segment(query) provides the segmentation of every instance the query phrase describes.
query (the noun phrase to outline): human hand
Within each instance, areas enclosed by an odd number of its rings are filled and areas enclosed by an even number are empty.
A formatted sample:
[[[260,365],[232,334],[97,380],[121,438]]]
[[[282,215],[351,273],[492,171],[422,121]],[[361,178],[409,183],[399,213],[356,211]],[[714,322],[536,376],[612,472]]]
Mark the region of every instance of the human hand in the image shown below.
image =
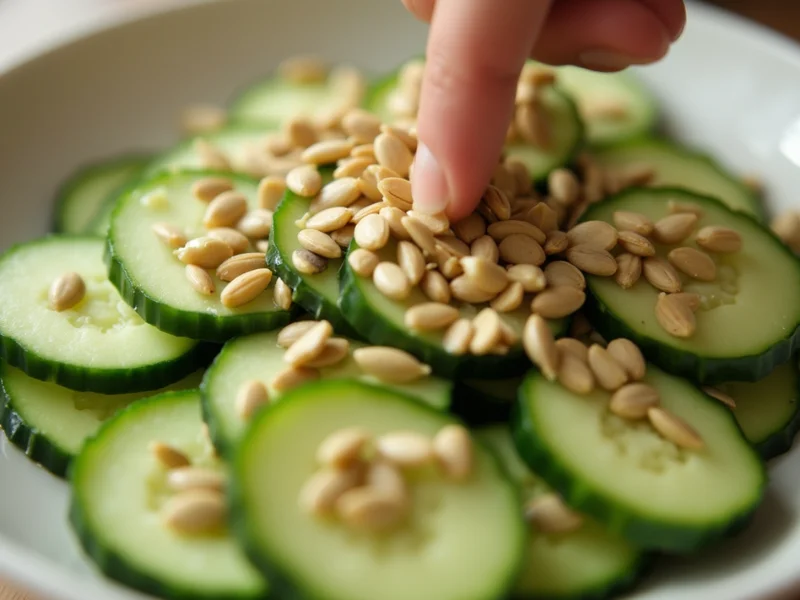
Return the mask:
[[[663,57],[682,31],[685,21],[684,0],[402,0],[407,8],[420,19],[432,22],[426,52],[426,66],[417,121],[417,133],[420,140],[412,180],[415,209],[430,213],[446,210],[451,220],[458,220],[473,211],[488,183],[501,152],[512,113],[518,77],[526,59],[530,57],[551,64],[573,64],[600,71],[618,71],[630,65],[651,63]]]

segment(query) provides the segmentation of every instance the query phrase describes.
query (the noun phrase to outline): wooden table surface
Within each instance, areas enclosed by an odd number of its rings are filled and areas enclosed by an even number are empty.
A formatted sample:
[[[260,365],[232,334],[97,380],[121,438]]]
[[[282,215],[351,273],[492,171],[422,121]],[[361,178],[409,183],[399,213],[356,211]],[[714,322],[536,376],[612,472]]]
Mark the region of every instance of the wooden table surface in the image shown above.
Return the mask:
[[[739,13],[747,17],[762,23],[800,41],[800,3],[792,0],[708,0],[712,3]],[[33,596],[14,586],[0,583],[0,600],[45,600]]]

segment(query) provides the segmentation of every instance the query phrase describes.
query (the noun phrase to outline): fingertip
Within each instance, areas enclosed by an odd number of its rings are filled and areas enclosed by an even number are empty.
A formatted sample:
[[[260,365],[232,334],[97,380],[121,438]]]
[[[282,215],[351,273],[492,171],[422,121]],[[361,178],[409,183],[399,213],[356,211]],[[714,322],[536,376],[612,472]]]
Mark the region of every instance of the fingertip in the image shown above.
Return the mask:
[[[411,180],[414,210],[427,214],[434,214],[444,211],[451,203],[450,192],[445,173],[436,157],[424,143],[420,143],[417,149]]]
[[[435,0],[402,0],[403,3],[407,10],[413,14],[418,19],[424,22],[430,22],[432,18],[435,2]]]

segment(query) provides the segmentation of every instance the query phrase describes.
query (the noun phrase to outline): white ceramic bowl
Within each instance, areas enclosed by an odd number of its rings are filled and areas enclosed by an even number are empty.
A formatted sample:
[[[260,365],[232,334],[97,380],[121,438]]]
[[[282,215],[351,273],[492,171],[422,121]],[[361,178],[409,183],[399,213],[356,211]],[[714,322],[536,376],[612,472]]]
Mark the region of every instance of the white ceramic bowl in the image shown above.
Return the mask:
[[[176,139],[175,119],[184,105],[198,101],[223,102],[244,85],[268,71],[284,55],[309,51],[356,63],[372,71],[386,70],[424,47],[425,28],[404,13],[398,0],[290,1],[232,0],[221,2],[193,1],[189,6],[91,33],[21,64],[0,76],[0,247],[44,233],[50,222],[52,195],[62,179],[85,162],[123,152],[167,145]],[[800,49],[782,38],[717,10],[691,4],[687,30],[666,61],[640,73],[659,95],[670,129],[677,137],[712,151],[734,169],[764,176],[772,208],[796,206],[800,179]],[[693,559],[664,560],[636,591],[637,598],[728,599],[781,596],[800,583],[800,448],[772,463],[769,493],[748,531]],[[140,596],[99,578],[80,556],[66,524],[67,485],[34,466],[0,435],[0,576],[10,577],[53,598],[71,600],[136,598]]]

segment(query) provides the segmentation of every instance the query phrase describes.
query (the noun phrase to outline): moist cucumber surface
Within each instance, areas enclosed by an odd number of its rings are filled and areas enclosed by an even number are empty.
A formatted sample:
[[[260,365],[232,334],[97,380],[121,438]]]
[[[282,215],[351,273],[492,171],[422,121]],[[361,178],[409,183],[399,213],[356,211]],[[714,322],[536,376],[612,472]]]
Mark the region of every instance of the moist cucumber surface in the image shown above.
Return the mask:
[[[194,340],[172,336],[145,323],[123,300],[108,279],[102,257],[103,241],[99,238],[58,235],[47,237],[10,248],[0,260],[0,357],[35,378],[54,382],[76,390],[116,393],[157,389],[178,380],[197,369],[205,359],[203,348]],[[54,280],[69,272],[79,273],[87,288],[84,298],[72,308],[57,313],[51,306],[47,295]]]
[[[512,420],[515,446],[527,465],[562,496],[569,505],[603,523],[609,531],[619,533],[641,547],[676,552],[691,551],[741,525],[761,501],[766,483],[765,468],[756,453],[742,435],[728,408],[708,397],[688,382],[649,366],[644,381],[658,389],[663,407],[689,424],[703,439],[706,448],[698,450],[683,449],[662,437],[645,421],[624,421],[607,410],[609,393],[599,390],[584,396],[578,395],[536,373],[531,373],[523,384]]]
[[[204,417],[208,425],[216,447],[226,456],[230,455],[244,433],[247,423],[237,412],[235,402],[238,390],[246,381],[259,380],[268,388],[271,403],[280,398],[281,394],[270,386],[271,379],[287,366],[283,360],[284,349],[277,345],[277,333],[269,332],[241,337],[227,343],[205,376],[202,388]],[[382,384],[414,397],[438,410],[446,410],[450,405],[452,382],[430,376],[413,382],[393,386]],[[372,383],[378,383],[374,378],[364,374],[351,356],[336,365],[321,369],[321,378],[326,379],[353,378]],[[351,351],[364,345],[351,339]]]
[[[174,173],[163,173],[143,182],[121,199],[114,213],[108,239],[107,254],[109,277],[124,298],[148,322],[167,332],[212,341],[220,341],[251,332],[275,329],[288,323],[291,314],[275,305],[272,291],[276,278],[272,278],[269,288],[253,300],[242,306],[230,308],[222,304],[219,293],[226,285],[210,270],[217,292],[209,297],[194,290],[185,275],[185,265],[173,255],[173,250],[157,238],[151,229],[155,223],[166,222],[182,229],[189,240],[206,234],[203,217],[208,205],[194,198],[191,189],[193,183],[207,176],[207,172],[183,171]],[[236,190],[247,196],[249,209],[257,209],[257,181],[244,176],[230,174]]]
[[[398,393],[354,381],[338,380],[312,383],[293,390],[283,401],[258,414],[241,444],[235,461],[233,488],[235,528],[251,559],[265,572],[279,597],[349,600],[432,598],[439,600],[495,599],[503,596],[517,576],[526,537],[516,491],[493,457],[479,445],[475,449],[474,470],[468,480],[456,483],[445,480],[432,467],[408,472],[411,507],[407,521],[380,535],[352,531],[337,522],[314,518],[298,506],[298,493],[317,467],[315,454],[322,439],[344,427],[361,426],[376,435],[402,430],[433,436],[443,426],[454,422],[451,418]]]
[[[146,392],[110,395],[76,391],[30,377],[18,369],[0,362],[0,424],[8,439],[22,450],[29,458],[57,476],[64,476],[71,462],[79,452],[85,440],[96,432],[102,423],[130,404],[153,394]],[[197,372],[166,388],[172,390],[196,388],[202,379],[202,372]]]
[[[667,215],[669,200],[697,205],[704,213],[697,223],[696,230],[708,225],[728,227],[739,233],[742,239],[742,249],[735,253],[714,255],[718,265],[716,281],[705,282],[683,277],[683,291],[698,293],[702,302],[696,314],[697,329],[690,338],[677,338],[666,332],[656,320],[655,309],[658,291],[642,278],[629,289],[623,289],[611,278],[587,277],[588,289],[595,302],[589,302],[592,324],[607,339],[626,337],[635,341],[649,359],[665,370],[707,383],[735,380],[756,381],[765,377],[776,366],[788,360],[797,344],[797,333],[800,322],[800,263],[774,235],[746,214],[731,211],[715,199],[692,194],[683,190],[642,188],[627,191],[590,207],[581,220],[613,221],[614,211],[636,211],[655,221]],[[693,235],[680,245],[695,247]]]
[[[63,185],[56,200],[55,231],[72,234],[86,233],[104,235],[107,222],[102,216],[109,214],[109,207],[113,206],[115,194],[127,183],[140,175],[150,157],[132,155],[91,165],[80,170],[68,179]]]
[[[605,597],[629,587],[635,582],[645,561],[642,552],[618,534],[609,532],[600,524],[590,519],[584,519],[583,524],[575,531],[553,534],[540,533],[532,524],[523,568],[511,595],[515,598],[580,598],[584,600]],[[508,428],[503,424],[477,430],[476,437],[495,453],[517,486],[523,503],[552,492],[547,485],[527,468],[517,453]]]
[[[404,324],[404,315],[407,307],[430,301],[418,287],[413,288],[407,299],[401,301],[389,298],[378,291],[371,278],[359,277],[345,260],[340,273],[340,290],[339,306],[352,327],[369,342],[380,345],[389,345],[406,350],[431,366],[438,376],[460,379],[466,377],[494,379],[502,379],[523,373],[530,364],[519,343],[504,355],[466,355],[458,356],[448,353],[442,346],[443,331],[425,332],[412,331]],[[530,313],[529,302],[523,302],[520,308],[500,315],[504,322],[519,335]],[[377,253],[382,261],[396,261],[396,243],[392,241]],[[464,304],[460,308],[463,316],[474,317],[482,307],[478,305]],[[551,321],[551,326],[557,335],[565,331],[568,323],[566,319]],[[352,242],[350,252],[357,248],[357,244]]]
[[[649,91],[637,77],[626,71],[615,73],[602,73],[572,66],[566,66],[556,69],[559,84],[574,100],[586,128],[587,141],[593,145],[602,145],[619,142],[649,133],[655,128],[658,118],[658,111],[655,99]]]
[[[798,399],[800,380],[798,374],[797,357],[779,366],[762,380],[753,383],[735,382],[726,383],[716,386],[733,398],[736,404],[733,413],[745,436],[756,448],[764,459],[771,458],[790,450],[800,426],[800,412],[798,408]]]
[[[205,133],[180,142],[157,156],[148,164],[145,175],[150,176],[165,170],[176,171],[190,169],[202,169],[204,166],[196,147],[200,140],[206,141],[224,153],[229,162],[233,171],[249,173],[252,169],[248,156],[252,150],[262,144],[267,136],[274,128],[261,124],[232,123],[216,131]]]
[[[85,552],[106,575],[141,591],[169,598],[245,599],[265,597],[266,584],[250,565],[229,533],[202,535],[181,535],[166,527],[159,512],[172,494],[166,483],[167,471],[155,458],[149,447],[155,441],[166,443],[187,455],[194,465],[225,471],[202,430],[199,391],[193,390],[165,394],[135,403],[104,424],[96,435],[88,441],[70,472],[73,490],[70,512],[71,524]]]
[[[631,168],[646,167],[653,168],[655,175],[649,185],[663,187],[680,187],[696,193],[717,198],[732,209],[744,212],[763,220],[764,212],[761,200],[734,175],[729,172],[709,156],[668,141],[658,139],[644,138],[621,143],[596,150],[593,155],[599,164],[610,173],[622,173]]]
[[[303,248],[296,237],[301,230],[296,224],[309,210],[311,199],[301,197],[288,190],[273,215],[273,224],[267,256],[268,265],[293,291],[293,301],[317,319],[330,321],[337,331],[348,334],[355,334],[338,307],[339,289],[339,270],[342,264],[343,259],[328,259],[326,270],[316,274],[303,274],[293,266],[292,253]],[[330,176],[326,172],[322,180],[326,182]]]

